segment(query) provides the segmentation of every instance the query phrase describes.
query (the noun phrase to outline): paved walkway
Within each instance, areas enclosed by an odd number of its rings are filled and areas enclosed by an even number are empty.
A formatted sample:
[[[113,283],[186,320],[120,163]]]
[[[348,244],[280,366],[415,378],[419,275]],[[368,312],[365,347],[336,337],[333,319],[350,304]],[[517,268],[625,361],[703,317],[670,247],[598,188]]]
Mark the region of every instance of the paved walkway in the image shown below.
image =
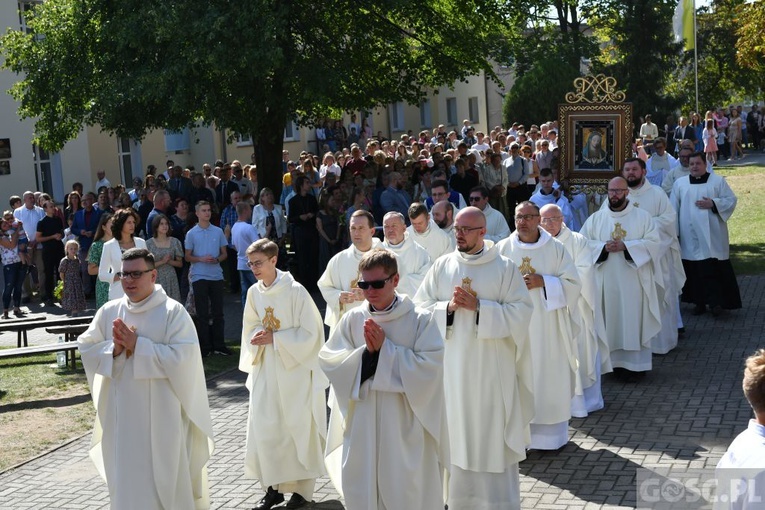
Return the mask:
[[[629,508],[636,507],[636,470],[640,468],[685,471],[712,470],[734,436],[745,428],[752,413],[741,393],[742,360],[763,344],[762,332],[765,328],[765,276],[739,277],[744,308],[714,320],[710,315],[691,317],[689,307],[682,307],[687,331],[678,348],[665,356],[654,356],[654,370],[639,384],[624,384],[607,375],[602,382],[607,408],[584,419],[571,420],[571,442],[559,452],[531,452],[521,466],[522,508],[562,509]],[[77,510],[108,509],[108,494],[87,455],[90,434],[0,475],[0,510],[61,508]],[[242,461],[247,411],[247,394],[244,384],[245,375],[235,370],[211,380],[208,385],[217,448],[208,467],[214,509],[249,509],[263,496],[255,481],[243,479]],[[226,294],[226,338],[238,338],[241,325],[237,295]],[[315,508],[341,508],[332,484],[325,477],[317,483]],[[30,344],[50,342],[40,330],[30,335]],[[0,345],[15,345],[15,334],[2,334]]]
[[[654,356],[654,371],[640,384],[624,384],[607,375],[602,383],[607,408],[586,418],[571,421],[571,442],[559,452],[530,452],[528,459],[521,464],[522,504],[524,508],[566,509],[636,507],[636,468],[672,468],[678,470],[712,469],[734,436],[745,427],[751,413],[741,393],[742,360],[762,344],[761,334],[765,326],[765,276],[739,278],[745,307],[716,320],[709,315],[691,317],[687,307],[683,308],[687,331],[678,348],[666,356]],[[83,510],[109,508],[106,487],[98,477],[87,455],[88,435],[0,476],[0,510],[56,508]],[[262,495],[257,484],[242,477],[242,451],[245,440],[247,400],[243,374],[233,371],[209,381],[209,396],[216,436],[216,448],[209,470],[213,509],[250,509]],[[335,491],[326,478],[317,483],[316,508],[340,508]],[[240,328],[236,312],[236,295],[226,295],[226,309],[231,311],[227,329],[232,332]]]

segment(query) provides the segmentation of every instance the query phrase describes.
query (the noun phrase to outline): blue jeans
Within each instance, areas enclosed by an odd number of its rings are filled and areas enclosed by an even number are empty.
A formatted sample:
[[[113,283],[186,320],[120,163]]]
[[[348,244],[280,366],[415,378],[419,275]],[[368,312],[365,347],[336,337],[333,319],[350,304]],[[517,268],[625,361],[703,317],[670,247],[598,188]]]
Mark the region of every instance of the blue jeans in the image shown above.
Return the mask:
[[[256,279],[252,271],[248,270],[239,270],[240,275],[241,293],[241,298],[243,309],[246,303],[246,299],[247,293],[250,287],[256,283]]]
[[[3,268],[4,281],[3,302],[4,310],[8,310],[10,307],[11,296],[13,295],[14,304],[17,309],[20,305],[22,296],[22,288],[25,277],[27,273],[27,267],[20,262],[4,265]]]

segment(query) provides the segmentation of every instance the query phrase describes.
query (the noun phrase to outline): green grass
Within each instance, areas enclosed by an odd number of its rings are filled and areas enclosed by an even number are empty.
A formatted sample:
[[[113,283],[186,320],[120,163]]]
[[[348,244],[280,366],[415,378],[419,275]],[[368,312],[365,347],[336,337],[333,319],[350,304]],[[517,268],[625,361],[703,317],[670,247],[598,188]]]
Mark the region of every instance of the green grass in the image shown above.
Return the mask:
[[[724,176],[738,198],[736,209],[728,223],[730,238],[731,260],[737,275],[749,275],[765,273],[765,167],[750,166],[735,168],[728,168],[722,167],[716,170],[720,175]]]
[[[69,368],[61,369],[56,366],[56,357],[54,353],[0,360],[0,443],[3,447],[0,451],[0,472],[12,466],[38,455],[55,446],[87,433],[92,427],[95,414],[84,371],[78,357],[78,368],[75,372]],[[214,356],[203,359],[206,378],[211,377],[237,367],[239,358],[239,345],[228,345],[233,353],[230,357]]]

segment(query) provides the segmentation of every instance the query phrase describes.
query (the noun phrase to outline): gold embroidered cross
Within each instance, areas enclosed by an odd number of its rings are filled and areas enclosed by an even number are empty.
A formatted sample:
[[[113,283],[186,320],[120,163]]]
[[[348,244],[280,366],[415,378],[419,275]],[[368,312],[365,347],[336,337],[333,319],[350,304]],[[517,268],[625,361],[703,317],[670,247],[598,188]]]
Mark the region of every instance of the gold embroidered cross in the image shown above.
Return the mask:
[[[639,203],[637,202],[633,202],[633,206],[637,208],[638,206],[639,208]]]
[[[522,257],[522,264],[518,267],[522,275],[534,274],[536,271],[531,264],[531,257]]]
[[[623,239],[627,236],[627,232],[623,229],[620,223],[615,223],[613,232],[611,234],[611,238],[615,241],[619,241]]]
[[[477,292],[473,290],[471,285],[472,281],[472,279],[468,277],[464,277],[463,279],[462,277],[462,282],[461,287],[466,291],[475,297],[477,297]]]

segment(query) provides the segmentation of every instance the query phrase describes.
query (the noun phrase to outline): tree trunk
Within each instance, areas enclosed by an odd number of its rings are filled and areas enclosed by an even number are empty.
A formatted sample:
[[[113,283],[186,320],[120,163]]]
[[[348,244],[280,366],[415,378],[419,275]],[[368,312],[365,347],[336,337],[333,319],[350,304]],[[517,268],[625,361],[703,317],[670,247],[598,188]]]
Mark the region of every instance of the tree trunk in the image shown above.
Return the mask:
[[[265,127],[258,131],[251,133],[258,174],[259,188],[268,187],[273,191],[275,203],[279,202],[282,190],[283,167],[282,163],[283,135],[287,121],[287,115],[272,107],[266,112],[267,122],[259,124]]]

